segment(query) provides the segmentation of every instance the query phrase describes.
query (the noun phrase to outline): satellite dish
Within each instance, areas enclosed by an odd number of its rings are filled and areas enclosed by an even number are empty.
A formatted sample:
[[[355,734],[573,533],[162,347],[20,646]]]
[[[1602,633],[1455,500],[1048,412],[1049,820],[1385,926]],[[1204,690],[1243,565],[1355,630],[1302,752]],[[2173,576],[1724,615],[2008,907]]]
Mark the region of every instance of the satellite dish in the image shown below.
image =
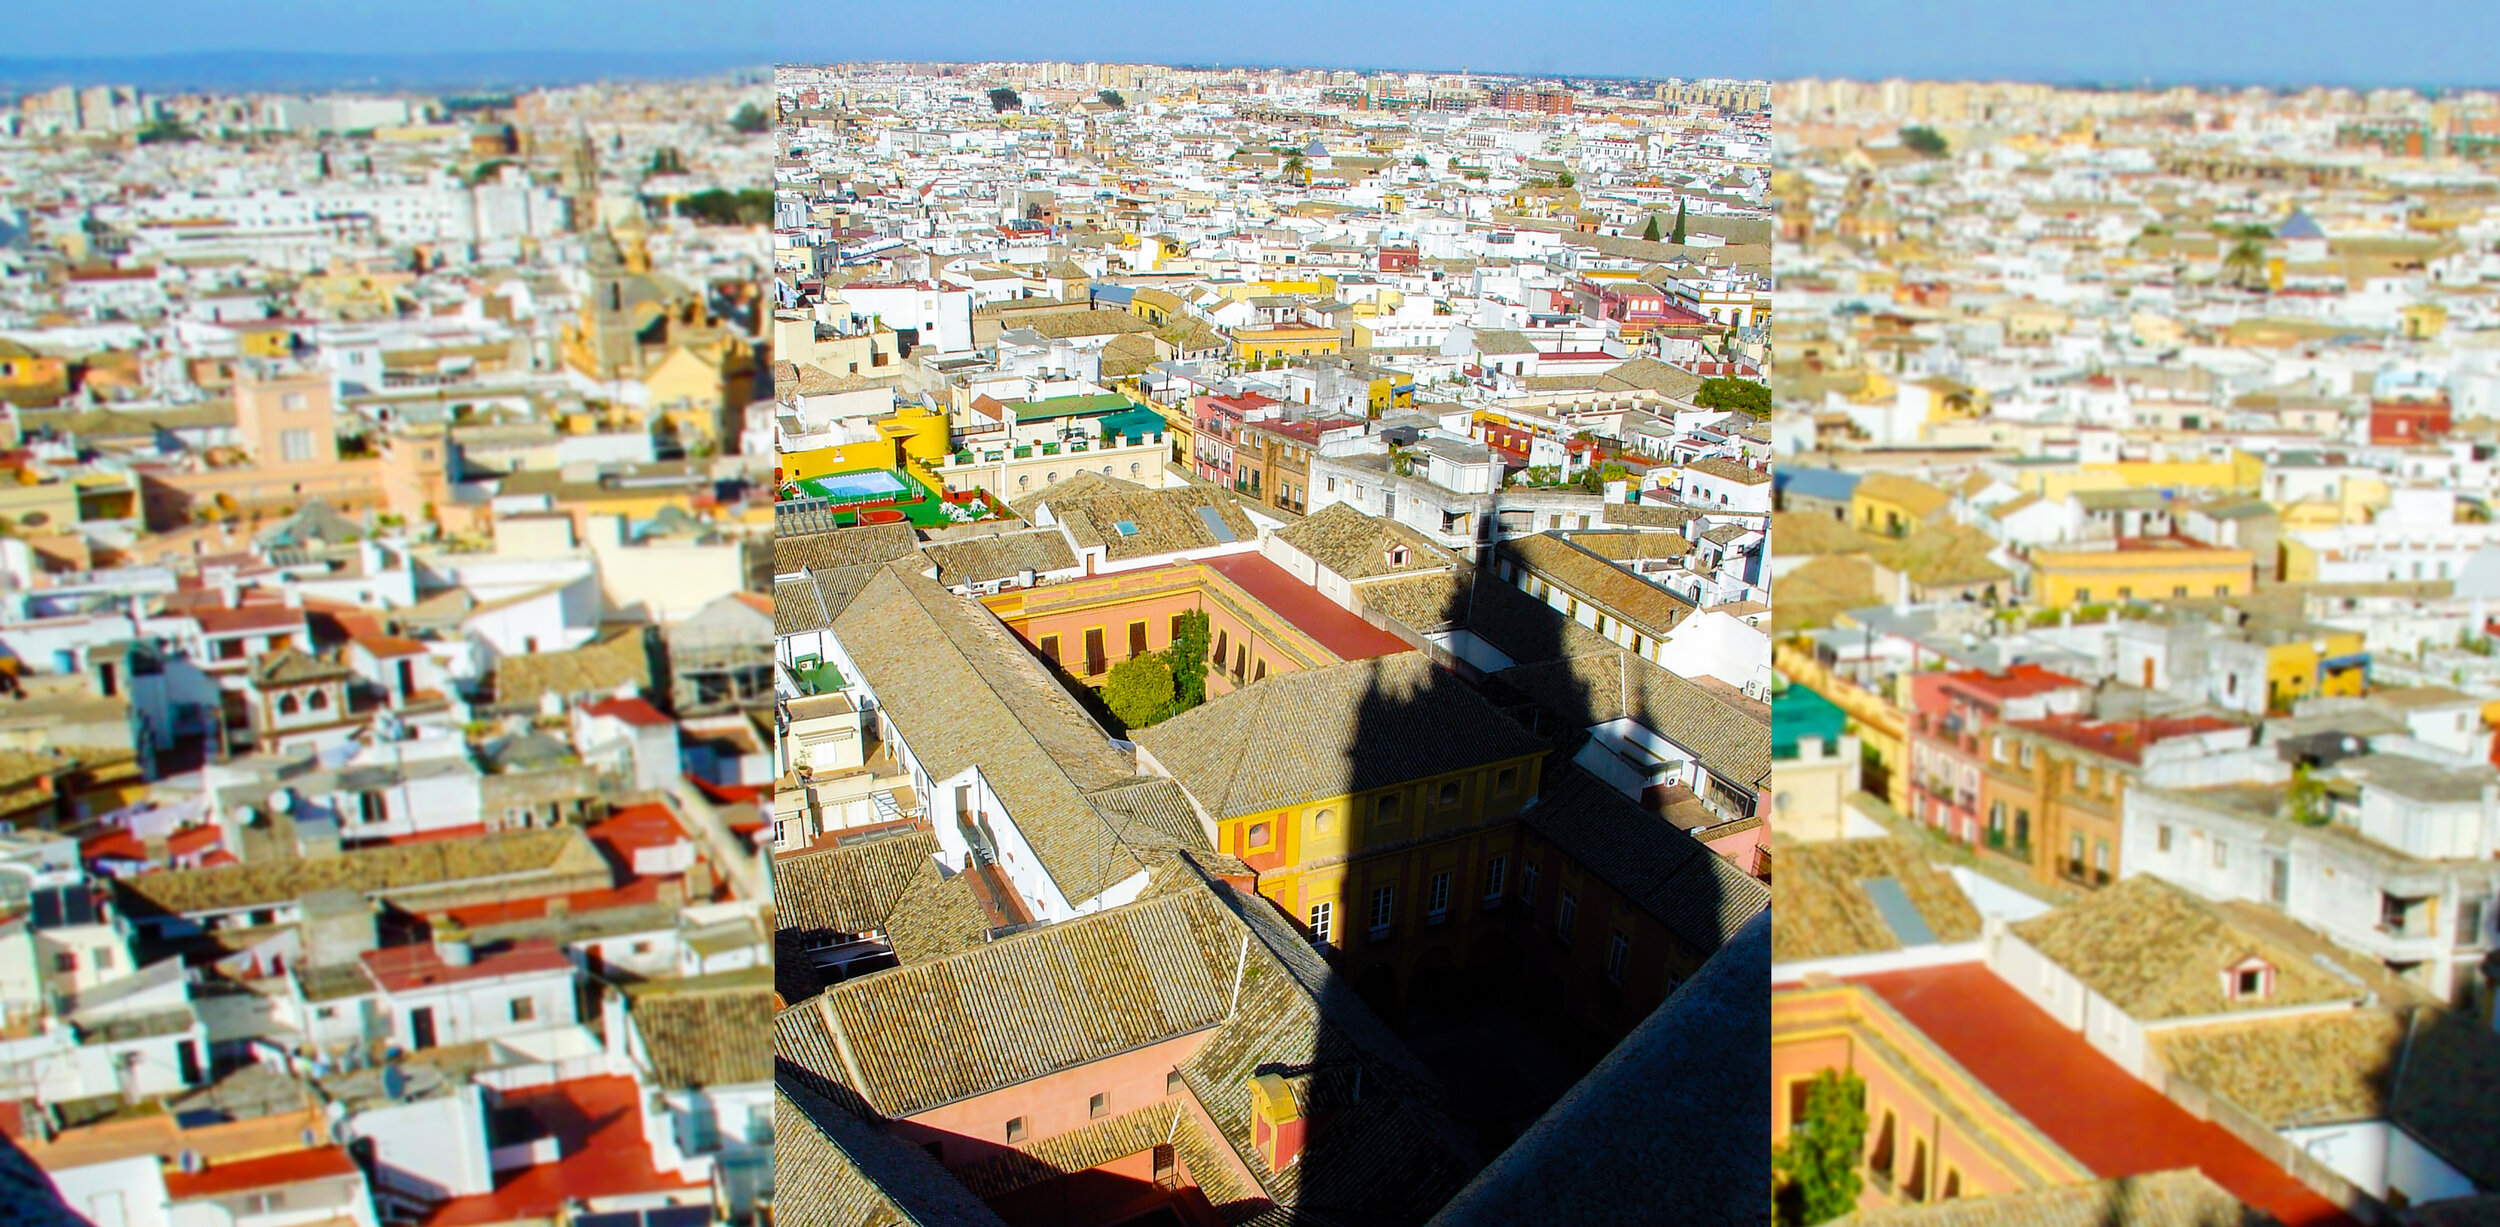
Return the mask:
[[[177,1159],[179,1169],[186,1174],[196,1174],[201,1170],[202,1166],[201,1158],[196,1151],[186,1148],[179,1152]]]
[[[294,801],[291,789],[281,789],[272,795],[270,802],[271,808],[280,814],[290,813],[294,807]]]

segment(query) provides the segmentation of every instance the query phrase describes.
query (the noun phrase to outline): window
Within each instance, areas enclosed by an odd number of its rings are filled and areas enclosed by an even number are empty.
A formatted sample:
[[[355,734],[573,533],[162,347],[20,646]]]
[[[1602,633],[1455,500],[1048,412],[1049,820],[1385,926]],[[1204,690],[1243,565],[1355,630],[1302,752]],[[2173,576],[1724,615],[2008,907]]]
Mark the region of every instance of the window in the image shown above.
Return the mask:
[[[1042,656],[1047,660],[1055,665],[1061,663],[1060,648],[1060,638],[1056,635],[1043,635],[1039,641],[1039,649]]]
[[[1460,785],[1458,781],[1452,780],[1443,782],[1438,788],[1437,804],[1442,807],[1450,807],[1456,805],[1460,798]]]
[[[1567,942],[1570,937],[1576,917],[1576,894],[1567,889],[1561,891],[1555,930],[1556,937]]]
[[[2171,851],[2172,837],[2172,828],[2166,824],[2157,826],[2156,834],[2157,850],[2165,853]]]
[[[1532,861],[1523,865],[1520,899],[1523,904],[1533,904],[1535,899],[1538,865]]]
[[[1272,842],[1272,826],[1266,822],[1257,822],[1249,826],[1245,842],[1245,848],[1253,849],[1268,848]]]
[[[1618,985],[1623,982],[1624,970],[1628,949],[1628,938],[1620,931],[1615,931],[1611,935],[1606,964],[1606,974],[1609,982]]]
[[[534,1021],[536,1017],[535,1000],[529,997],[513,998],[508,1004],[509,1021],[520,1023]]]
[[[2264,995],[2265,983],[2265,971],[2262,967],[2250,966],[2237,969],[2234,974],[2233,993],[2234,998],[2256,998]]]
[[[281,396],[281,406],[284,411],[300,411],[306,408],[308,404],[308,397],[302,393],[286,393]]]
[[[1229,631],[1218,629],[1211,654],[1211,659],[1219,668],[1229,649]]]
[[[77,972],[79,965],[76,952],[64,950],[56,952],[54,960],[56,973],[65,974]]]
[[[1375,803],[1375,818],[1377,822],[1387,823],[1396,821],[1400,816],[1400,798],[1396,793],[1379,797]]]
[[[1098,1119],[1107,1114],[1107,1104],[1106,1095],[1102,1093],[1093,1093],[1089,1101],[1089,1118]]]
[[[2227,842],[2217,839],[2213,846],[2213,868],[2227,868]]]
[[[1447,916],[1450,889],[1450,872],[1444,871],[1435,874],[1431,880],[1428,896],[1428,920],[1436,924]]]
[[[1182,1074],[1176,1069],[1167,1072],[1166,1087],[1166,1096],[1179,1094],[1183,1085]]]
[[[1333,809],[1323,807],[1312,816],[1312,826],[1314,833],[1324,834],[1332,830],[1335,820],[1335,815]]]
[[[2018,748],[2018,760],[2021,767],[2028,768],[2033,765],[2034,747],[2028,743],[2023,743]]]
[[[2484,909],[2483,900],[2470,899],[2459,901],[2456,932],[2460,944],[2466,946],[2476,946],[2481,944]]]
[[[314,452],[312,431],[295,429],[281,432],[279,441],[282,460],[292,463],[310,462],[313,458]]]
[[[1184,625],[1185,614],[1176,614],[1170,617],[1168,635],[1170,640],[1176,642],[1182,638]]]
[[[1088,628],[1085,633],[1085,653],[1086,671],[1089,676],[1105,672],[1108,666],[1103,628]]]
[[[1485,870],[1483,897],[1488,903],[1497,902],[1503,894],[1506,860],[1506,856],[1498,854],[1488,859]]]
[[[2080,587],[2075,590],[2074,599],[2077,604],[2088,604],[2091,600],[2091,590],[2087,587]]]
[[[248,1215],[262,1215],[280,1212],[286,1207],[285,1192],[272,1190],[248,1194],[244,1200],[244,1213]]]
[[[1026,1122],[1024,1117],[1016,1117],[1007,1121],[1005,1127],[1005,1141],[1010,1144],[1018,1144],[1023,1142],[1027,1135]]]
[[[1335,493],[1337,488],[1337,478],[1333,476],[1326,477],[1326,490],[1330,493]]]
[[[1394,917],[1394,885],[1382,885],[1373,890],[1371,898],[1371,929],[1375,937],[1385,935],[1392,925]]]
[[[1516,767],[1503,767],[1496,772],[1494,782],[1494,791],[1496,795],[1508,795],[1516,786],[1518,774]]]
[[[1143,656],[1149,653],[1147,623],[1141,619],[1128,624],[1128,648],[1131,657]]]
[[[1327,945],[1333,938],[1333,901],[1320,901],[1311,905],[1309,912],[1309,925],[1314,942]]]

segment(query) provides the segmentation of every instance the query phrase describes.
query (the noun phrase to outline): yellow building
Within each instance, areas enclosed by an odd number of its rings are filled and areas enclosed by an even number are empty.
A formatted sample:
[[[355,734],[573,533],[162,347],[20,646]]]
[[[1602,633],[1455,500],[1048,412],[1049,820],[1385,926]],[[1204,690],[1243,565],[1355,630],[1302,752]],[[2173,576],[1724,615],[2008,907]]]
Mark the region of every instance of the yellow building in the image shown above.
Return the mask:
[[[2254,556],[2250,550],[2210,546],[2175,537],[2128,544],[2128,548],[2097,550],[2035,550],[2030,558],[2034,571],[2032,600],[2045,609],[2063,609],[2084,605],[2240,596],[2252,590]]]
[[[2129,489],[2195,489],[2254,494],[2262,485],[2265,463],[2263,457],[2235,449],[2227,459],[2210,461],[2128,461],[2027,469],[2015,481],[2046,500],[2058,501],[2078,492]]]
[[[1377,970],[1406,983],[1420,966],[1455,968],[1466,956],[1465,935],[1488,914],[1483,900],[1526,885],[1516,816],[1540,790],[1543,744],[1416,651],[1277,675],[1136,733],[1142,768],[1176,778],[1198,802],[1218,851],[1238,856],[1258,874],[1257,890],[1344,958],[1358,983]],[[1558,863],[1546,865],[1548,898],[1564,878]]]
[[[1951,501],[1951,494],[1939,487],[1911,477],[1879,472],[1864,476],[1852,491],[1850,513],[1852,523],[1865,532],[1888,537],[1902,537],[1944,515]]]
[[[40,354],[14,341],[0,340],[0,401],[24,405],[49,405],[66,396],[69,390],[68,365],[64,359]]]
[[[1277,325],[1262,328],[1237,330],[1233,336],[1234,360],[1243,363],[1259,363],[1280,359],[1336,354],[1342,347],[1342,335],[1337,329],[1302,325]]]
[[[2367,678],[2365,634],[2361,631],[2311,625],[2265,636],[2265,663],[2270,710],[2289,711],[2298,700],[2316,697],[2360,697],[2366,692]]]

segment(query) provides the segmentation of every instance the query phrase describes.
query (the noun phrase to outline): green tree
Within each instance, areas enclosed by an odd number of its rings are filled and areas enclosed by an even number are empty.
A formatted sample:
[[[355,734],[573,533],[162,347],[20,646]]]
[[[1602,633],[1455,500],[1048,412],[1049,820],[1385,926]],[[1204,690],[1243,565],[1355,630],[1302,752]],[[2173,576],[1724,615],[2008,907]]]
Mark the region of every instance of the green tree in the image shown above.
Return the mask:
[[[653,151],[648,168],[648,174],[655,176],[685,173],[685,166],[681,154],[674,147],[661,147]]]
[[[1172,640],[1163,654],[1169,665],[1173,677],[1175,713],[1188,710],[1204,702],[1208,660],[1212,635],[1208,617],[1203,611],[1188,611],[1177,616]]]
[[[1678,209],[1674,226],[1669,241],[1677,245],[1684,245],[1687,241],[1687,206],[1685,200],[1679,196]]]
[[[158,118],[152,120],[136,133],[136,143],[143,145],[165,143],[190,143],[200,140],[199,135],[176,118]]]
[[[749,102],[741,105],[728,122],[734,131],[744,134],[759,134],[770,128],[770,120],[764,111],[753,103]]]
[[[1102,691],[1105,704],[1122,723],[1133,729],[1150,725],[1172,714],[1177,694],[1172,664],[1161,656],[1150,654],[1131,658],[1112,668]]]
[[[2229,275],[2232,285],[2244,288],[2261,274],[2266,260],[2265,251],[2257,239],[2242,236],[2222,257],[2222,266]]]
[[[1123,95],[1115,90],[1104,90],[1099,93],[1099,100],[1116,109],[1125,109],[1126,103]]]
[[[1902,128],[1898,134],[1904,146],[1924,156],[1933,158],[1946,156],[1949,150],[1949,144],[1943,136],[1931,127],[1921,125]]]
[[[674,212],[703,224],[724,225],[762,225],[771,221],[773,201],[770,189],[747,189],[734,192],[720,189],[710,189],[677,199]]]
[[[1462,165],[1461,160],[1457,157],[1453,156],[1447,160],[1447,168],[1454,171],[1459,170]]]
[[[2327,825],[2331,819],[2325,784],[2316,777],[2308,763],[2296,765],[2288,798],[2293,819],[2303,825],[2318,827]]]
[[[987,97],[996,114],[1012,109],[1021,109],[1021,99],[1019,93],[1012,88],[1002,86],[988,90]]]
[[[1652,214],[1649,218],[1644,232],[1642,236],[1645,241],[1656,242],[1661,241],[1662,235],[1657,215]]]
[[[1715,377],[1704,381],[1693,397],[1693,403],[1701,407],[1741,413],[1760,418],[1767,418],[1771,410],[1771,392],[1767,386],[1757,382],[1730,377]]]
[[[1283,163],[1283,170],[1288,177],[1299,178],[1303,172],[1305,167],[1303,156],[1298,151],[1287,155]]]
[[[1556,186],[1566,189],[1573,188],[1576,184],[1576,178],[1571,172],[1565,170],[1558,173],[1555,179]]]
[[[1803,1116],[1793,1123],[1789,1136],[1774,1143],[1774,1213],[1779,1227],[1810,1227],[1855,1211],[1862,1184],[1858,1169],[1867,1127],[1864,1082],[1856,1073],[1825,1069],[1810,1082]]]

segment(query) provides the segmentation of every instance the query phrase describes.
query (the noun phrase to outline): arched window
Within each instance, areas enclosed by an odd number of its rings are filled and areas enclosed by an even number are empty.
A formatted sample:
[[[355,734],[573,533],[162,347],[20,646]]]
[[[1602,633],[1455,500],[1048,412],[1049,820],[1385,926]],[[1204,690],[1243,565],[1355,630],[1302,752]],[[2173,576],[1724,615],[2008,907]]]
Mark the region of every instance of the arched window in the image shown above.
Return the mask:
[[[296,696],[290,693],[280,696],[275,706],[279,715],[294,716],[300,711],[300,705]]]
[[[311,711],[318,712],[329,710],[330,701],[325,691],[316,690],[309,696],[308,706]]]

